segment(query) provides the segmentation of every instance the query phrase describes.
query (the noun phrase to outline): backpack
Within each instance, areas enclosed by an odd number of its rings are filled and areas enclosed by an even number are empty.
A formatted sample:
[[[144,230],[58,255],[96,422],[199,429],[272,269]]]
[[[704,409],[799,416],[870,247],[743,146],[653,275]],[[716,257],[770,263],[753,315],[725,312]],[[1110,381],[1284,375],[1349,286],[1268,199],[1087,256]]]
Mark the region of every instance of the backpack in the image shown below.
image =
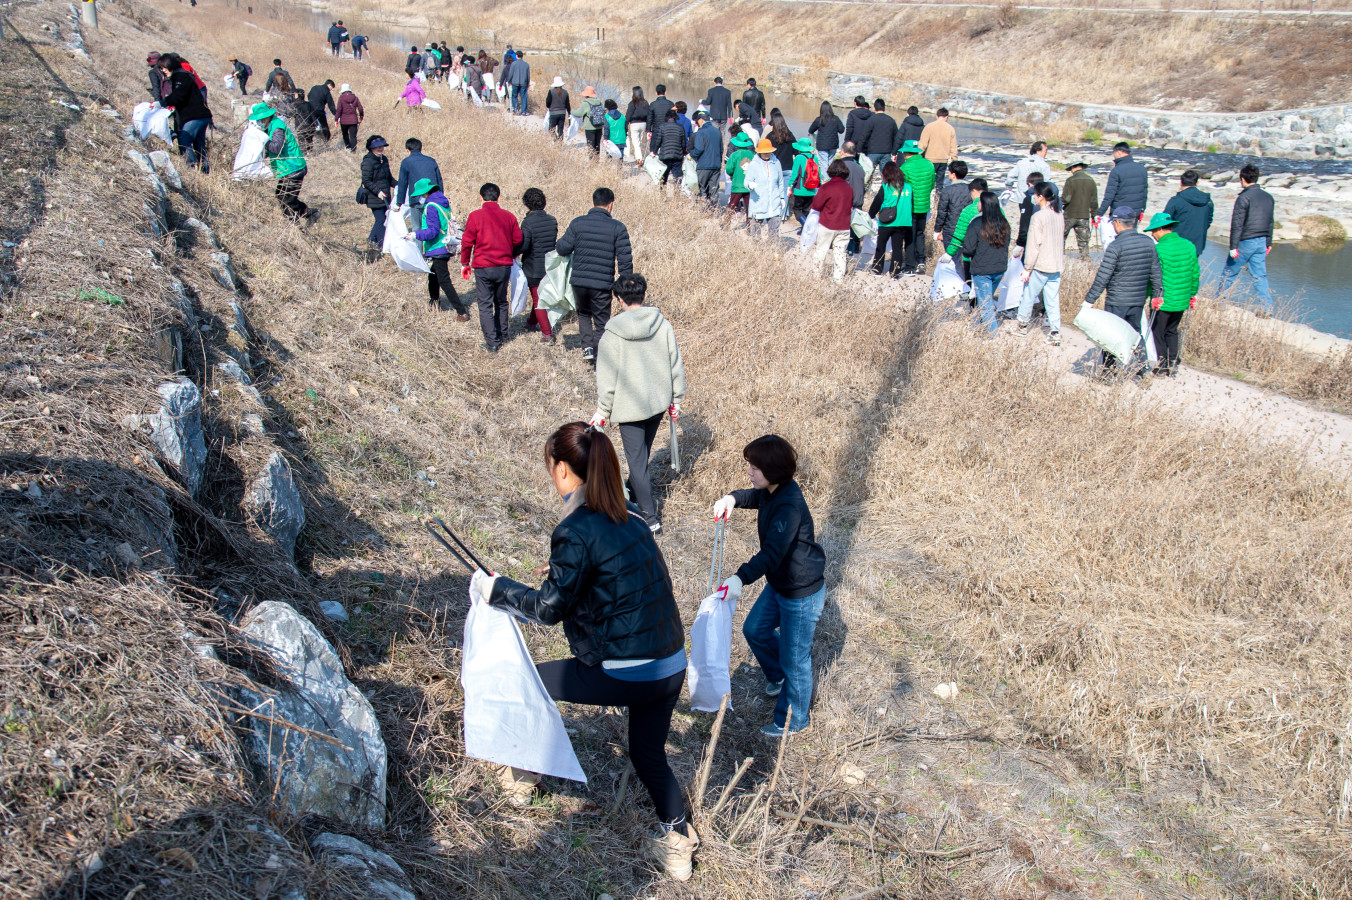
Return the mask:
[[[604,124],[606,112],[604,107],[600,104],[593,104],[589,113],[589,120],[591,125],[599,127]]]
[[[253,71],[248,64],[243,64],[244,69],[244,73],[246,77],[253,77]]]
[[[816,160],[810,156],[806,156],[802,184],[804,189],[815,190],[820,188],[820,175],[819,166]]]

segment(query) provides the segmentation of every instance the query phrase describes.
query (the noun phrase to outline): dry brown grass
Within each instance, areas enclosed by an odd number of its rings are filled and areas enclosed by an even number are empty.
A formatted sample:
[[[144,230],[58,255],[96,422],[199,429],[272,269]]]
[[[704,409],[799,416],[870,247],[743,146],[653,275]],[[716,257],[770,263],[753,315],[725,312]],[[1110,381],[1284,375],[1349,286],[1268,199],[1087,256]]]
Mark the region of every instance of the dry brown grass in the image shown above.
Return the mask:
[[[193,207],[215,227],[246,283],[269,431],[295,464],[308,502],[300,579],[251,554],[234,484],[260,447],[226,437],[242,408],[225,385],[210,404],[221,452],[184,563],[200,588],[222,587],[243,604],[274,596],[344,601],[354,620],[331,631],[355,681],[373,698],[391,754],[391,828],[369,840],[399,857],[424,893],[439,896],[843,896],[886,885],[898,896],[1022,896],[1045,888],[1114,897],[1148,880],[1202,875],[1201,896],[1348,895],[1339,841],[1346,831],[1346,695],[1352,505],[1342,484],[1289,454],[1153,413],[1123,393],[1064,387],[1032,355],[978,341],[966,328],[879,304],[866,279],[839,292],[690,210],[501,119],[448,102],[443,114],[414,117],[388,108],[403,78],[396,72],[330,61],[292,26],[229,31],[226,11],[160,4],[174,26],[192,29],[193,62],[214,78],[227,51],[255,60],[281,54],[300,81],[350,80],[368,106],[366,126],[397,145],[414,133],[441,162],[453,208],[463,218],[484,179],[499,182],[509,209],[527,186],[542,186],[561,221],[585,210],[595,184],[614,184],[639,266],[680,337],[692,385],[682,424],[687,472],[659,478],[667,528],[662,541],[687,619],[705,586],[709,502],[742,479],[741,446],[773,429],[803,449],[803,478],[830,560],[831,603],[819,639],[820,680],[813,736],[789,747],[774,808],[866,829],[852,835],[808,820],[792,834],[761,806],[737,842],[728,836],[776,764],[754,732],[767,712],[755,678],[739,672],[707,803],[746,755],[757,759],[727,810],[710,819],[697,880],[679,893],[656,879],[637,854],[647,798],[618,803],[623,724],[600,710],[565,709],[592,786],[561,789],[522,813],[504,805],[484,767],[462,758],[455,662],[466,587],[417,527],[429,512],[445,515],[507,573],[522,578],[541,557],[558,507],[535,463],[543,437],[561,421],[591,413],[590,373],[575,356],[517,337],[495,358],[479,353],[476,330],[427,310],[422,279],[357,260],[370,215],[350,202],[359,160],[337,151],[315,154],[303,196],[324,214],[306,233],[282,221],[266,185],[228,183],[229,141],[217,142],[214,175],[185,174]],[[140,78],[135,34],[115,28],[92,48],[127,109]],[[692,783],[710,717],[677,715],[672,760],[683,783]],[[225,314],[194,249],[176,249],[168,264],[198,288],[203,311]],[[145,346],[148,321],[80,322],[92,337],[126,334],[128,360]],[[1061,771],[1046,797],[1011,798],[1008,783],[1026,789],[1030,761]],[[942,707],[916,689],[950,677],[963,684],[963,700]],[[37,404],[102,397],[96,383],[23,397]],[[1054,829],[1095,829],[1093,843],[1067,851],[1050,848]],[[566,652],[557,631],[528,629],[537,658]],[[751,552],[751,523],[735,521],[728,559]],[[55,430],[16,435],[14,450],[56,442]],[[847,760],[868,772],[866,785],[844,785],[836,775]],[[1223,841],[1254,856],[1219,863],[1207,848]],[[43,293],[20,289],[12,307],[21,322]],[[82,233],[80,220],[54,217],[47,234]],[[1159,862],[1121,858],[1157,840]],[[918,850],[973,851],[950,863]],[[112,434],[108,420],[91,420],[90,434]],[[1075,791],[1107,793],[1088,806]]]

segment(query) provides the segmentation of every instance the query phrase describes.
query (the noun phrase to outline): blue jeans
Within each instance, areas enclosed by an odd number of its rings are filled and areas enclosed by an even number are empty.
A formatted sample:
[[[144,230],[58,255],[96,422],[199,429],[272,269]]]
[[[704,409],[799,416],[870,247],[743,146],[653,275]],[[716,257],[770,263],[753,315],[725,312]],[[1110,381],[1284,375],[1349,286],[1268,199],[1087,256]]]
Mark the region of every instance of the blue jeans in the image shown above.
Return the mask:
[[[518,85],[511,85],[513,111],[522,115],[526,114],[527,110],[527,87]]]
[[[817,151],[817,159],[819,167],[819,177],[824,176],[826,171],[834,157],[836,151]],[[823,184],[826,178],[821,178]]]
[[[190,165],[201,168],[203,172],[209,172],[209,165],[206,155],[206,130],[212,120],[204,118],[190,121],[185,123],[177,136],[180,150]]]
[[[992,334],[998,331],[999,326],[996,313],[996,294],[1005,273],[1001,272],[993,275],[972,275],[972,281],[978,301],[977,312],[978,320]]]
[[[891,153],[871,153],[865,155],[874,163],[875,169],[880,169],[882,165],[891,159]]]
[[[1273,302],[1266,275],[1266,265],[1267,243],[1263,236],[1240,241],[1238,245],[1238,258],[1227,257],[1222,276],[1222,290],[1229,290],[1243,267],[1247,267],[1264,311],[1271,313],[1273,309]]]
[[[824,607],[825,586],[810,596],[799,599],[785,599],[767,584],[746,618],[743,627],[743,633],[768,682],[784,682],[774,710],[774,723],[783,728],[790,706],[793,712],[790,730],[795,732],[810,725],[809,709],[813,691],[813,677],[811,652],[816,626]]]

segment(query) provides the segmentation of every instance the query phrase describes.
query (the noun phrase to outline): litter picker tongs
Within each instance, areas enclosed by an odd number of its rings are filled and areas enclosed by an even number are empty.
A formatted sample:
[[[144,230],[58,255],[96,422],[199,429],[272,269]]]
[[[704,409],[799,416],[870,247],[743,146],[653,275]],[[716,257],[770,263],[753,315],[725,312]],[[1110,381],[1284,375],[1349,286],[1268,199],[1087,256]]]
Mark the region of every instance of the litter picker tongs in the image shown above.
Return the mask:
[[[670,464],[672,469],[679,474],[681,470],[681,461],[677,426],[678,414],[673,406],[670,411]]]
[[[721,585],[722,579],[724,540],[724,532],[727,518],[718,518],[715,523],[714,547],[711,562],[708,593],[712,594],[717,586]]]
[[[433,537],[439,542],[472,574],[478,569],[491,574],[491,570],[481,562],[469,548],[446,524],[441,518],[434,518],[425,524],[426,528]],[[434,524],[440,527],[456,546],[452,546],[435,528]]]

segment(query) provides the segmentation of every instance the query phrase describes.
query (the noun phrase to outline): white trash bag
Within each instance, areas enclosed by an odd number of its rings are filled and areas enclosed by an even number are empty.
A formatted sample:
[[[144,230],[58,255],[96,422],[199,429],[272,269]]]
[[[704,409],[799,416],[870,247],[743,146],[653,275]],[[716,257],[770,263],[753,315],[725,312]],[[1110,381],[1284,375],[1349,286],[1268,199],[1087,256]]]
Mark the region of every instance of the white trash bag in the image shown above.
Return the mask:
[[[440,110],[442,107],[438,102],[430,98],[424,98],[420,105],[424,108],[435,110]],[[482,105],[481,101],[479,105]]]
[[[853,209],[851,215],[851,229],[854,236],[861,239],[867,236],[877,234],[877,226],[873,219],[862,209]]]
[[[573,141],[579,134],[579,118],[572,115],[567,116],[568,121],[565,129],[564,138],[565,143]]]
[[[654,185],[659,185],[662,177],[666,170],[666,164],[660,161],[655,155],[650,153],[645,158],[643,164],[643,169],[652,179]]]
[[[710,572],[710,594],[703,599],[691,628],[690,649],[687,672],[691,710],[716,712],[720,709],[723,697],[731,691],[730,664],[733,618],[737,601],[727,599],[727,590],[723,587],[714,590],[714,584],[721,583],[721,565],[725,520],[717,520],[715,528],[714,549]]]
[[[1111,313],[1088,306],[1083,306],[1072,323],[1096,345],[1125,364],[1130,360],[1135,347],[1143,336],[1128,322]]]
[[[146,101],[137,104],[134,108],[132,118],[133,128],[142,141],[146,140],[149,135],[149,118],[151,114],[158,106],[154,103]]]
[[[1153,335],[1153,314],[1157,316],[1157,311],[1152,311],[1148,305],[1142,311],[1141,331],[1148,363],[1153,367],[1159,365],[1159,357]]]
[[[530,309],[530,297],[527,281],[518,259],[512,263],[509,281],[509,314],[513,316],[524,314]]]
[[[577,759],[554,700],[547,694],[519,629],[511,615],[486,604],[472,601],[464,626],[461,679],[464,701],[464,737],[466,756],[532,772],[586,783],[586,778]]]
[[[814,247],[819,229],[819,211],[811,210],[805,220],[801,232],[799,246],[800,252],[807,253]]]
[[[1011,257],[997,293],[996,302],[996,307],[998,311],[1017,309],[1027,288],[1021,277],[1023,266],[1021,258]]]
[[[160,108],[151,112],[147,121],[147,133],[159,138],[167,144],[172,145],[174,141],[172,127],[172,120],[173,110],[166,108]]]
[[[272,177],[272,173],[264,159],[264,149],[268,138],[259,126],[250,124],[244,131],[241,137],[240,146],[233,165],[232,178],[238,180],[249,178],[265,178]]]
[[[1098,228],[1098,232],[1103,249],[1106,249],[1116,237],[1116,231],[1113,225],[1113,221],[1110,215],[1106,215],[1100,218]]]
[[[693,158],[687,157],[684,163],[682,182],[682,188],[685,193],[691,195],[696,194],[699,189],[698,171],[697,170]]]
[[[404,214],[403,207],[390,209],[387,218],[384,250],[390,254],[401,271],[429,273],[432,269],[422,253],[420,243],[415,239],[404,239],[410,232]]]
[[[938,302],[955,299],[961,294],[965,284],[957,271],[956,263],[950,256],[940,260],[936,265],[930,288],[929,297],[931,301]]]
[[[228,90],[234,90],[236,86],[235,76],[232,74],[228,74],[223,77],[224,86]]]
[[[620,159],[623,153],[617,145],[607,138],[602,141],[601,146],[604,153],[612,159]]]

